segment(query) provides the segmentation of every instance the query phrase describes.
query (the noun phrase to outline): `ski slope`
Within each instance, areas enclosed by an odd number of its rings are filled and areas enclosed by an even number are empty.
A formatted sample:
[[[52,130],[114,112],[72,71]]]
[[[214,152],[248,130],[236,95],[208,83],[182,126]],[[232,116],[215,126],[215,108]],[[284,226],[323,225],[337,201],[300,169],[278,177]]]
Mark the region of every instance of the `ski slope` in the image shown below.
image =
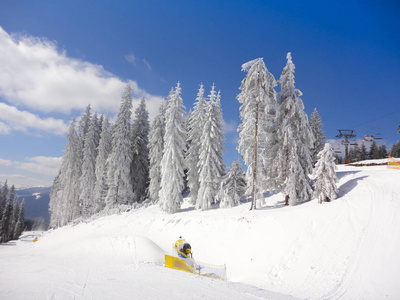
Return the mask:
[[[118,215],[108,216],[46,232],[33,244],[31,235],[18,241],[0,245],[0,299],[235,299],[400,299],[400,258],[398,254],[400,247],[400,170],[387,170],[385,166],[361,167],[339,166],[338,172],[340,194],[338,199],[330,203],[318,204],[316,200],[292,207],[283,207],[283,195],[277,194],[267,197],[267,205],[255,211],[249,211],[250,202],[231,209],[213,209],[206,211],[197,211],[186,203],[179,213],[170,215],[153,206]],[[190,274],[163,267],[164,253],[170,253],[172,245],[181,234],[191,244],[195,259],[213,264],[226,264],[228,281],[224,281]]]

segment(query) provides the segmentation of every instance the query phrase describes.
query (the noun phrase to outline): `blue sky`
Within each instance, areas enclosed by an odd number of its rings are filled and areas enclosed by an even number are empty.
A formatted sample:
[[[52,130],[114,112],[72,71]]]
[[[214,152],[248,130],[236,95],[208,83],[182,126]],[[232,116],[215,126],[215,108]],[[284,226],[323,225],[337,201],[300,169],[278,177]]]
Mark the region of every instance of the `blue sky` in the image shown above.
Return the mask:
[[[269,71],[278,79],[286,62],[286,53],[291,52],[296,68],[296,87],[303,92],[302,98],[308,115],[317,107],[324,124],[324,130],[328,138],[334,139],[338,129],[356,129],[357,138],[362,138],[366,131],[381,133],[389,147],[400,138],[396,127],[400,125],[400,104],[398,89],[400,85],[400,5],[398,1],[152,1],[24,1],[2,0],[0,4],[0,183],[7,179],[19,186],[50,185],[58,169],[65,144],[66,131],[73,115],[79,115],[89,102],[97,112],[115,114],[119,107],[120,97],[127,82],[133,85],[135,100],[144,93],[148,100],[148,108],[153,118],[162,99],[179,80],[183,90],[182,96],[187,109],[192,108],[200,82],[204,84],[208,93],[213,82],[221,93],[221,101],[226,127],[226,153],[224,158],[227,165],[237,158],[237,127],[239,123],[239,104],[236,98],[243,75],[241,64],[258,57],[263,57]]]

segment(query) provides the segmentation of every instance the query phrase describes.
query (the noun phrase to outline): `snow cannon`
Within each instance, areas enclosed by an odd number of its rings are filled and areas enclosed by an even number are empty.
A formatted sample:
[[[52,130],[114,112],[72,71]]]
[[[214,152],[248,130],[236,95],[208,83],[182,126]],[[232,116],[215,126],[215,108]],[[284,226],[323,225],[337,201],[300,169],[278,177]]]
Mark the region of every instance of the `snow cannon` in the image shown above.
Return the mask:
[[[213,265],[197,261],[193,259],[192,254],[191,248],[190,244],[180,237],[175,243],[172,248],[172,255],[165,254],[165,267],[169,268],[183,271],[203,276],[226,280],[226,265]]]

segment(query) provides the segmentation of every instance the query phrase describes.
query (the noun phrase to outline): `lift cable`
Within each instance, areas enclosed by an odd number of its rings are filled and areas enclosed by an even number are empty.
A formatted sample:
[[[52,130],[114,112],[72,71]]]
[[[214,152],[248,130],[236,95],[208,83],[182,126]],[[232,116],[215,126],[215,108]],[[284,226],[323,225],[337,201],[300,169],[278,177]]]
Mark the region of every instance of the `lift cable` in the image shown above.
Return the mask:
[[[385,117],[392,114],[399,112],[400,112],[400,108],[399,110],[393,111],[389,113],[385,114],[381,116],[365,122],[352,127],[350,128],[356,128],[369,123]]]

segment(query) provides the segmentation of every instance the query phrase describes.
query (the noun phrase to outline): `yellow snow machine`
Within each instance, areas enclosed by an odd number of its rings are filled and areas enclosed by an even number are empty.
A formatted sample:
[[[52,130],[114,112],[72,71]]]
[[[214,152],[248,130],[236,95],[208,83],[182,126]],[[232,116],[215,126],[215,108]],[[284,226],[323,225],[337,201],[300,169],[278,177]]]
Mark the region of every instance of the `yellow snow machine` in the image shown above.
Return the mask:
[[[226,265],[214,265],[208,264],[194,260],[192,256],[192,253],[190,244],[180,237],[173,246],[172,255],[165,254],[165,266],[169,268],[183,271],[203,276],[226,280]]]

